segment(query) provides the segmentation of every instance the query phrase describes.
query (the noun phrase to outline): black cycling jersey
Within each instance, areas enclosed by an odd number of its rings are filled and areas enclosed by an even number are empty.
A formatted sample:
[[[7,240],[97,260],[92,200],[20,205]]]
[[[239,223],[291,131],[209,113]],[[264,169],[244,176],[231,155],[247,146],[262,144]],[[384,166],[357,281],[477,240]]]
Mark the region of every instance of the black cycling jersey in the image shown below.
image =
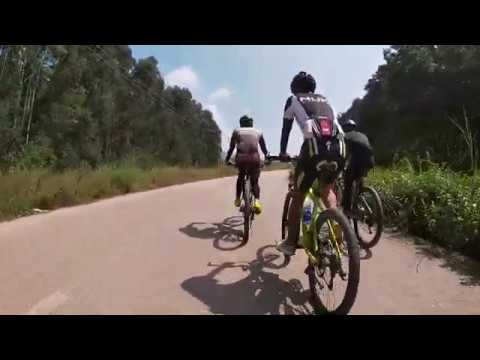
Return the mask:
[[[357,131],[352,131],[345,134],[345,141],[347,149],[347,155],[351,160],[352,163],[357,164],[366,164],[372,166],[373,158],[373,150],[368,138],[365,134]]]

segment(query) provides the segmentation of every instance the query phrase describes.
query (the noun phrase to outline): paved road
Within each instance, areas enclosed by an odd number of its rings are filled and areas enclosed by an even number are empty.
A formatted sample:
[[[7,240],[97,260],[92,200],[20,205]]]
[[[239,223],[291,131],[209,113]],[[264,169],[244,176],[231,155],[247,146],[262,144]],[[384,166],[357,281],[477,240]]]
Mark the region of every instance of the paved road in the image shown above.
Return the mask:
[[[201,182],[130,195],[0,224],[0,314],[301,314],[310,312],[306,288],[305,259],[303,254],[295,257],[287,268],[272,270],[264,260],[266,255],[275,253],[270,244],[279,236],[279,220],[288,173],[281,171],[262,174],[261,182],[265,212],[256,221],[251,241],[244,247],[238,248],[241,225],[241,220],[232,205],[233,178]],[[478,264],[453,258],[433,257],[431,247],[421,246],[391,234],[385,236],[371,254],[363,253],[359,293],[351,314],[480,314],[480,282],[475,274],[480,272]]]

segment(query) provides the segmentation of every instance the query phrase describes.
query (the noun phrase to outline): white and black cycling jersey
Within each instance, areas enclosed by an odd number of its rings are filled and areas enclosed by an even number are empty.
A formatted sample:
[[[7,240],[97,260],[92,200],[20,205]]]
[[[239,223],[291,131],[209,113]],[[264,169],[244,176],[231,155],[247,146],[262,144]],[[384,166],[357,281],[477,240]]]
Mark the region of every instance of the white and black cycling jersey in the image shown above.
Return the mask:
[[[342,129],[337,120],[335,111],[331,105],[330,105],[325,97],[317,94],[307,93],[309,94],[299,94],[289,97],[287,100],[284,111],[284,119],[295,120],[300,128],[304,136],[304,139],[312,139],[314,136],[314,132],[315,124],[313,119],[316,117],[326,117],[334,122],[334,134],[344,134]]]
[[[231,141],[234,142],[237,149],[237,153],[257,153],[259,146],[263,141],[263,135],[261,131],[255,128],[251,127],[242,127],[234,130],[232,136]]]
[[[265,141],[263,135],[261,131],[255,128],[251,127],[241,127],[234,130],[230,142],[230,146],[226,156],[226,160],[229,160],[235,148],[236,148],[237,152],[236,159],[238,161],[244,159],[255,161],[257,162],[260,161],[259,146],[266,157],[268,153]]]

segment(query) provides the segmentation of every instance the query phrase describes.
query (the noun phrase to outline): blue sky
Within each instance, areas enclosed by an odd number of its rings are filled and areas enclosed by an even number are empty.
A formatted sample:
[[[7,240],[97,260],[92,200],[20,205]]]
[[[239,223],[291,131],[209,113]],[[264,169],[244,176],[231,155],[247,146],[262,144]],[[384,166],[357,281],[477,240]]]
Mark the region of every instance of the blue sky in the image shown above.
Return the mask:
[[[224,148],[228,141],[231,131],[238,126],[238,119],[245,114],[251,115],[255,121],[255,126],[263,131],[265,139],[271,153],[278,153],[281,130],[283,107],[288,96],[290,96],[289,85],[293,76],[301,70],[307,71],[314,75],[317,81],[317,90],[328,98],[338,113],[347,110],[354,98],[363,96],[365,83],[383,61],[383,50],[387,45],[272,46],[268,45],[240,46],[166,45],[132,45],[133,55],[137,58],[155,56],[159,63],[159,70],[166,79],[168,84],[189,88],[195,98],[213,113],[215,119],[223,132],[222,141]],[[288,151],[293,154],[298,152],[302,141],[301,133],[296,126],[291,134]]]

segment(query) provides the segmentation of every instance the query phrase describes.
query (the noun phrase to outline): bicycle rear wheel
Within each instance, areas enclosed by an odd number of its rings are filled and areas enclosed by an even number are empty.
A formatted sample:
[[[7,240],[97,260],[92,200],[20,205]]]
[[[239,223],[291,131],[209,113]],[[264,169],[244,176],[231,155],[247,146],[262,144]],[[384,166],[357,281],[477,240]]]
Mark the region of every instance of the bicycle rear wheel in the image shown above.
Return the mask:
[[[282,216],[281,227],[282,241],[286,239],[288,232],[288,214],[292,196],[291,196],[290,192],[288,192],[284,201],[283,211]]]
[[[253,210],[252,208],[250,198],[251,200],[251,187],[249,178],[247,177],[246,181],[244,182],[243,195],[243,200],[244,204],[243,208],[244,220],[244,232],[243,243],[245,244],[248,242],[250,233],[251,218]]]
[[[384,215],[383,206],[380,197],[374,188],[365,185],[359,192],[355,199],[353,209],[354,215],[353,224],[360,246],[364,249],[369,249],[377,245],[382,235],[384,224]],[[362,227],[365,231],[361,232]]]
[[[330,314],[341,315],[348,314],[354,304],[357,294],[360,276],[360,259],[358,242],[348,220],[340,210],[331,208],[321,213],[316,222],[319,248],[318,254],[314,254],[317,260],[315,264],[309,258],[309,265],[306,271],[309,279],[312,306],[317,314]]]

